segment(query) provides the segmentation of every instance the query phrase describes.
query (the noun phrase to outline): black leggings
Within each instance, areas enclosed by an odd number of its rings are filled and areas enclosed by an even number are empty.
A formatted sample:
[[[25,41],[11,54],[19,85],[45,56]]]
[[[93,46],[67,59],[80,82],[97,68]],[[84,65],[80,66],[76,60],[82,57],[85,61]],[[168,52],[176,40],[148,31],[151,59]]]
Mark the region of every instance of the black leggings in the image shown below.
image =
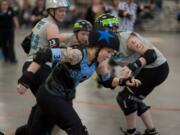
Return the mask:
[[[140,80],[142,83],[143,84],[138,87],[130,87],[134,93],[135,95],[136,96],[143,99],[143,97],[145,97],[152,92],[152,91],[155,87],[159,85],[166,80],[167,77],[169,73],[169,67],[167,62],[158,67],[154,68],[143,68],[139,74],[138,74],[136,78]]]
[[[2,51],[4,56],[5,61],[6,61],[14,62],[16,60],[14,46],[14,29],[1,29],[0,32],[0,47],[2,47]]]
[[[72,105],[72,101],[71,100],[69,101],[62,97],[57,96],[53,95],[50,94],[43,85],[39,90],[37,95],[37,99],[38,107],[36,110],[33,120],[31,128],[31,135],[45,135],[48,131],[52,129],[52,128],[55,124],[59,126],[62,129],[66,131],[68,135],[84,135],[83,132],[83,126],[80,119],[78,115],[74,109]]]
[[[43,84],[50,73],[51,72],[51,68],[49,66],[45,65],[43,65],[37,72],[35,75],[35,78],[32,83],[30,87],[30,89],[34,96],[36,96],[38,90],[41,85]],[[32,123],[36,109],[37,109],[37,105],[34,105],[31,110],[30,116],[29,116],[27,124],[22,126],[18,128],[17,129],[15,135],[29,135],[29,129],[31,128],[29,128],[32,124]],[[25,72],[29,66],[32,62],[25,62],[23,66],[22,72]],[[50,131],[50,128],[49,129]]]
[[[155,87],[159,85],[166,80],[167,77],[169,72],[169,67],[167,63],[167,62],[158,67],[149,69],[144,67],[136,77],[138,79],[143,83],[138,87],[128,87],[130,88],[129,90],[126,86],[125,89],[119,93],[117,97],[118,104],[119,104],[125,115],[128,115],[136,111],[140,117],[144,112],[150,108],[151,107],[147,106],[146,105],[142,100],[152,92]],[[130,99],[130,96],[134,98],[136,99]],[[136,101],[134,100],[137,99]],[[123,104],[125,103],[126,105]],[[132,93],[133,91],[133,95]],[[138,102],[139,101],[141,102]]]

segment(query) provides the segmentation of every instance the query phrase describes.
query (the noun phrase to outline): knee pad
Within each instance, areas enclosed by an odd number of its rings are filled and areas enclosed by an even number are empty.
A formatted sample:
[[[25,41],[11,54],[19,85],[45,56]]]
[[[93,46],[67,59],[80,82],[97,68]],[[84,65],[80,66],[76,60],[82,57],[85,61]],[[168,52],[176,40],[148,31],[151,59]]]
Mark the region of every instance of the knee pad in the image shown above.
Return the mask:
[[[71,128],[67,129],[66,131],[68,135],[89,135],[88,131],[87,130],[86,126],[81,125],[73,128]]]
[[[137,106],[138,106],[137,109],[137,115],[140,116],[149,109],[150,109],[150,106],[147,106],[145,103],[141,102],[143,103],[138,103]]]
[[[133,100],[129,99],[129,96],[132,94],[130,93],[125,89],[121,92],[120,92],[116,98],[118,103],[120,107],[126,116],[127,115],[128,115],[132,113],[137,111],[137,103]]]
[[[22,126],[16,129],[15,135],[30,135],[30,127],[27,125],[23,125],[25,126]]]

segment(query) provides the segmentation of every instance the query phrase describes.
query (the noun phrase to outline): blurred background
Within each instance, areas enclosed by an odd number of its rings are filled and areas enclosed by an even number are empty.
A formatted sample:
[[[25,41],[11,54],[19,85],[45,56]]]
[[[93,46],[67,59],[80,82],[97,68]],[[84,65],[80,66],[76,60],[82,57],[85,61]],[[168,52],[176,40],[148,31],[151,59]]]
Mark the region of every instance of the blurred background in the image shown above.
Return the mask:
[[[133,28],[134,30],[154,43],[167,58],[170,66],[170,73],[168,79],[154,92],[145,100],[152,105],[152,111],[155,122],[162,135],[178,135],[180,132],[180,93],[179,89],[180,75],[180,65],[179,61],[180,55],[180,0],[71,0],[71,6],[65,19],[61,24],[64,31],[72,32],[72,27],[75,21],[79,19],[86,19],[93,23],[94,20],[98,15],[109,12],[118,15],[118,3],[121,1],[133,1],[136,5],[134,17]],[[17,18],[17,28],[15,29],[14,42],[14,47],[15,49],[13,53],[15,57],[12,61],[8,62],[3,58],[2,51],[2,46],[0,46],[0,131],[11,133],[19,126],[25,124],[32,105],[34,104],[35,100],[31,93],[29,92],[24,96],[17,94],[16,89],[17,79],[20,78],[22,66],[25,60],[26,56],[22,49],[21,45],[20,45],[25,36],[29,34],[33,26],[41,19],[47,15],[44,5],[45,0],[9,0],[10,4],[14,11],[14,13]],[[115,99],[118,91],[112,91],[102,88],[101,89],[97,88],[95,81],[91,79],[78,87],[77,97],[75,101],[75,107],[79,113],[82,120],[88,128],[92,135],[109,135],[113,133],[113,135],[119,135],[121,132],[119,127],[125,127],[124,117],[117,104]],[[1,25],[0,26],[0,40],[4,35]],[[138,128],[144,128],[138,120]],[[11,26],[7,25],[7,29]],[[101,125],[101,129],[97,128]],[[124,19],[119,16],[122,20]]]
[[[137,5],[135,29],[138,30],[159,31],[172,31],[176,32],[180,31],[179,25],[180,15],[180,0],[134,0],[134,1]],[[78,19],[88,19],[87,15],[89,12],[89,8],[93,5],[98,4],[102,4],[101,8],[99,12],[111,12],[110,9],[113,8],[113,0],[70,0],[71,4],[71,6],[68,14],[64,22],[65,27],[67,28],[71,28],[72,24]],[[32,16],[35,15],[34,10],[35,7],[39,7],[39,10],[42,10],[42,0],[9,0],[18,17],[20,24],[21,28],[28,28],[32,26],[33,22]],[[117,0],[120,1],[125,1],[123,0]]]

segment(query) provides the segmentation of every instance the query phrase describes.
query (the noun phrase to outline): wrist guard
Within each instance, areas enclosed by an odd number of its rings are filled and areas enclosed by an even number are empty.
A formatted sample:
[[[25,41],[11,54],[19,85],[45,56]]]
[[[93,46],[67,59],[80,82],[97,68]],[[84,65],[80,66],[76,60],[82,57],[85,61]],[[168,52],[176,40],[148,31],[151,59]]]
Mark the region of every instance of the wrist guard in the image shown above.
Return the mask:
[[[119,81],[119,85],[122,86],[126,86],[126,82],[131,80],[131,77],[127,77],[129,78],[120,78]]]
[[[133,72],[134,72],[142,66],[141,61],[139,59],[135,61],[136,62],[130,63],[126,66]]]
[[[22,76],[18,79],[18,85],[20,83],[21,84],[27,88],[29,88],[31,85],[34,78],[34,74],[33,73],[29,71],[25,71]]]
[[[112,86],[112,82],[114,78],[112,77],[111,76],[108,80],[102,81],[102,79],[100,79],[99,78],[98,83],[102,85],[106,88],[110,88],[112,89],[116,88]]]

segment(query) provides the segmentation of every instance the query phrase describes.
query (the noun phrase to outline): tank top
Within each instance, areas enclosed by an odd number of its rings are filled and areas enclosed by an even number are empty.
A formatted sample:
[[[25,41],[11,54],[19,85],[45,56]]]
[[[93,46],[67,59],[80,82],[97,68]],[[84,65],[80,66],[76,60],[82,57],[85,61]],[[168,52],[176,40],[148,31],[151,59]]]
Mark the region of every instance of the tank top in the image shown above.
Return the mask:
[[[87,62],[87,51],[85,48],[81,50],[83,55],[83,57],[80,63],[76,65],[73,65],[73,66],[66,63],[58,63],[46,81],[46,87],[49,92],[54,95],[61,95],[63,91],[64,92],[73,91],[78,84],[86,80],[92,76],[92,75],[95,71],[97,67],[97,63],[95,62],[93,62],[90,66]]]
[[[41,48],[49,48],[49,45],[48,40],[46,36],[46,30],[50,23],[51,24],[55,24],[57,23],[53,20],[49,18],[44,18],[36,24],[32,31],[31,47],[30,52],[28,55],[27,60],[31,60],[30,61],[32,60],[35,53]]]

